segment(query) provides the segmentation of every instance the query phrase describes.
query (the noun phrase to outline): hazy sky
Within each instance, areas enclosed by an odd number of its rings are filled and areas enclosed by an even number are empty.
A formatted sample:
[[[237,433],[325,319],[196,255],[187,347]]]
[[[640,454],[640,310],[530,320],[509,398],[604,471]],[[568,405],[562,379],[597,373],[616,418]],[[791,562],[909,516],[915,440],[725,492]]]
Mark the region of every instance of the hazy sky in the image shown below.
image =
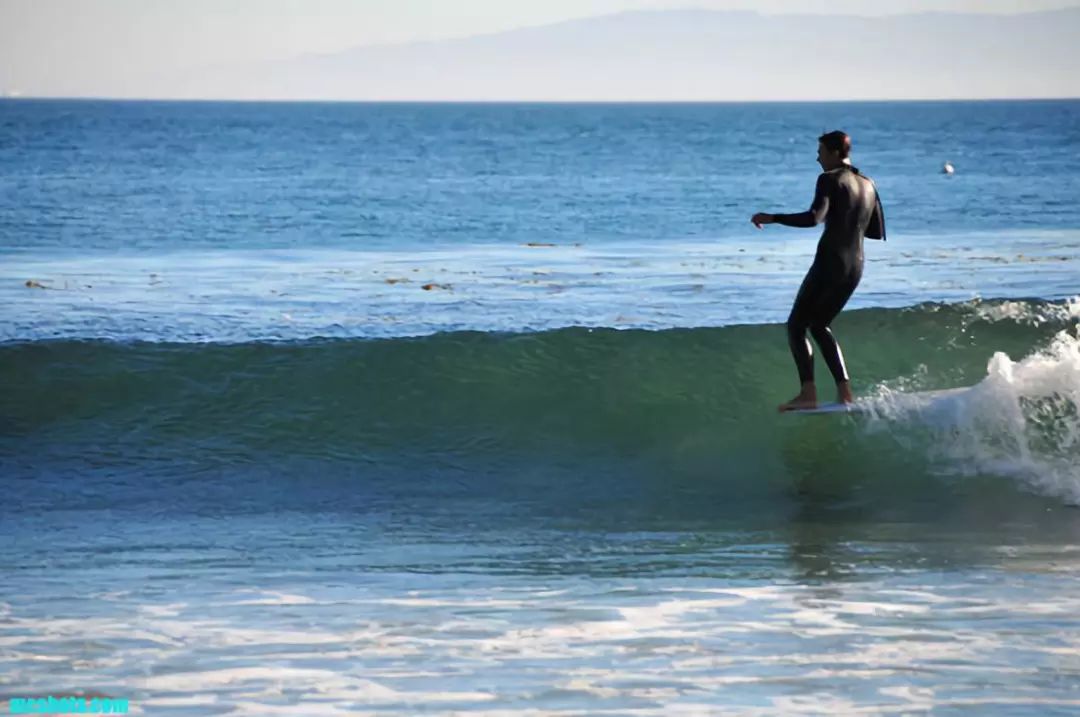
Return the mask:
[[[750,9],[765,13],[891,14],[928,11],[1007,13],[1061,8],[1080,4],[1075,0],[645,0],[0,0],[0,92],[18,90],[28,94],[84,93],[108,81],[112,87],[130,81],[134,87],[151,76],[192,68],[289,57],[305,53],[332,52],[355,46],[465,36],[626,10],[683,8]]]

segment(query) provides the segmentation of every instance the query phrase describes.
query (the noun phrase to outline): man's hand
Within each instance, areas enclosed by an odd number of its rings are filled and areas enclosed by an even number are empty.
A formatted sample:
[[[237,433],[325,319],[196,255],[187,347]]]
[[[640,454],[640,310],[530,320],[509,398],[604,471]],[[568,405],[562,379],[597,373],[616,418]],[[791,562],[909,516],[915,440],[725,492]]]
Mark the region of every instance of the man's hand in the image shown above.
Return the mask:
[[[755,213],[750,221],[759,229],[762,229],[764,224],[770,224],[775,222],[773,215],[766,213]]]

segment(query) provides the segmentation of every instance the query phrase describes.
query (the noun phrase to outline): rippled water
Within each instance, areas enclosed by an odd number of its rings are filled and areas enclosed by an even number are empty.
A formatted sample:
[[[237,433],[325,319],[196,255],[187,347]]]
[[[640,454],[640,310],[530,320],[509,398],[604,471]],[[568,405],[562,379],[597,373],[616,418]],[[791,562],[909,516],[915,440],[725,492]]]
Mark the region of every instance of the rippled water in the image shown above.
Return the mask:
[[[135,713],[155,715],[568,714],[1077,714],[1080,461],[1080,102],[709,105],[334,105],[0,101],[0,637],[0,699],[53,693],[127,696]],[[752,211],[805,209],[814,179],[814,138],[839,125],[855,136],[857,164],[882,188],[890,241],[868,242],[865,281],[836,325],[866,414],[781,417],[772,408],[796,389],[782,323],[814,249],[816,232],[749,227]],[[932,402],[916,392],[965,385],[972,389]]]

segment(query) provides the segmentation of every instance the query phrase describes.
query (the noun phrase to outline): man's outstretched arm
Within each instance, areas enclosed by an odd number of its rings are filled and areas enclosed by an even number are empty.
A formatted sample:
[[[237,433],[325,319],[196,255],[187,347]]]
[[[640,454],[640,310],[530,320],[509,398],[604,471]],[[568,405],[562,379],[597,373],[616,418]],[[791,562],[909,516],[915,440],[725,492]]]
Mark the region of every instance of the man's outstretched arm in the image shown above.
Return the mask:
[[[750,221],[760,228],[762,224],[777,223],[788,226],[806,228],[816,226],[825,220],[829,207],[828,176],[822,173],[817,180],[814,198],[810,209],[805,212],[790,214],[772,214],[760,213],[756,214]]]

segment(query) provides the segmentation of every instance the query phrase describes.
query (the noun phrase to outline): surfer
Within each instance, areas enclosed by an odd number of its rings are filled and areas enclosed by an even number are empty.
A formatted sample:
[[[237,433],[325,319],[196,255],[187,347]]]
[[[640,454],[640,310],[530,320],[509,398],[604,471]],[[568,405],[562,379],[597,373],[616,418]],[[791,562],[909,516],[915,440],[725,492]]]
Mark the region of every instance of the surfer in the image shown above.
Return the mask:
[[[818,178],[811,208],[805,212],[790,214],[757,213],[750,220],[760,230],[764,224],[776,223],[794,227],[812,227],[824,222],[825,226],[817,247],[815,259],[800,287],[787,323],[789,345],[797,367],[801,388],[798,396],[779,407],[781,411],[815,408],[817,403],[812,346],[806,336],[808,328],[814,338],[836,383],[838,403],[851,403],[854,399],[850,386],[850,380],[840,347],[830,329],[830,324],[849,299],[860,281],[863,267],[863,238],[885,239],[885,225],[883,211],[874,183],[850,163],[851,138],[845,133],[838,130],[822,135],[819,140],[817,161],[824,171]]]

